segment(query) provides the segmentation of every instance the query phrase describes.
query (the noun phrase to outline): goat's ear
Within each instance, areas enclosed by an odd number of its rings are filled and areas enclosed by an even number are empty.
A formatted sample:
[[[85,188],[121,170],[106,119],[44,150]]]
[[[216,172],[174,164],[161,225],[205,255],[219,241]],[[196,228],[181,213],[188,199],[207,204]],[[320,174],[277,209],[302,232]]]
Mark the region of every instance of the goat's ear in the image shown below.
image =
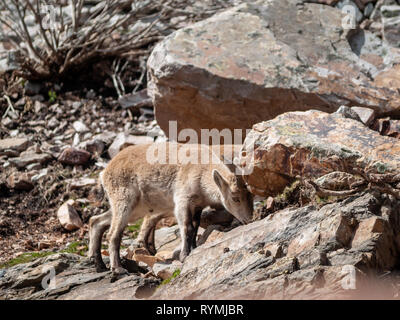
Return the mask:
[[[212,172],[212,174],[214,181],[220,189],[222,189],[228,185],[228,183],[226,181],[221,175],[218,171],[219,170],[214,169]]]

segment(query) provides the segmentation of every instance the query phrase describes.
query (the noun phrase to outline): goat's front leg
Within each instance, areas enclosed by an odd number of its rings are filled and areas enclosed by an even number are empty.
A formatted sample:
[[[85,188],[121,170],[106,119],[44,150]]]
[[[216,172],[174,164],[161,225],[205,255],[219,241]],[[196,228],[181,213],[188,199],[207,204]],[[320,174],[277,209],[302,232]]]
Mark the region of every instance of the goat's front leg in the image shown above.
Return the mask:
[[[179,199],[179,200],[175,202],[175,208],[174,213],[178,223],[180,231],[181,239],[181,244],[182,242],[181,249],[179,259],[182,263],[190,253],[192,242],[193,228],[191,215],[187,201]]]

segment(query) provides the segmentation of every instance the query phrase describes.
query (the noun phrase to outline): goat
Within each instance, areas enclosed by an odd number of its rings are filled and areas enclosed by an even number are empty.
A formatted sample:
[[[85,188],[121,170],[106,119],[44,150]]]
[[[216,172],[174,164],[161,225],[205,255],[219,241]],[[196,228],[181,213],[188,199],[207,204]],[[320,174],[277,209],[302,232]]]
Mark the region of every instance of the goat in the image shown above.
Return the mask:
[[[253,210],[253,199],[251,194],[247,189],[240,175],[236,176],[226,164],[208,147],[204,145],[193,145],[164,142],[151,144],[131,146],[124,149],[116,156],[110,162],[100,175],[100,183],[110,203],[111,210],[90,219],[89,226],[89,256],[94,262],[98,271],[106,269],[101,257],[101,241],[103,233],[110,227],[108,235],[110,243],[109,248],[111,269],[114,274],[122,274],[127,272],[121,265],[119,252],[122,233],[127,224],[147,216],[147,220],[155,223],[162,216],[175,215],[179,226],[182,243],[179,258],[182,262],[196,246],[196,237],[202,209],[208,206],[217,209],[224,208],[234,216],[242,223],[247,223],[251,221]],[[201,164],[205,156],[209,156],[209,162]],[[164,157],[162,162],[160,156]]]

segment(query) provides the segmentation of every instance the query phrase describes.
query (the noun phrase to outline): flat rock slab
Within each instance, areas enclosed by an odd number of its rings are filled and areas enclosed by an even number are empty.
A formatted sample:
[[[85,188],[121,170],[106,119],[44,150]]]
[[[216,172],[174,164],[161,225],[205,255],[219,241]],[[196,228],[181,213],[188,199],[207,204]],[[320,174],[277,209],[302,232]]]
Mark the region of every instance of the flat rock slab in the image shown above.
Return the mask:
[[[8,150],[10,150],[20,152],[25,151],[29,145],[29,141],[27,139],[23,138],[8,138],[4,139],[0,139],[0,156]]]
[[[399,172],[400,166],[400,140],[395,138],[383,136],[359,122],[351,119],[345,118],[338,114],[330,114],[319,111],[311,110],[304,112],[292,112],[283,114],[272,120],[256,124],[246,138],[243,149],[246,153],[240,161],[250,167],[253,163],[253,173],[243,176],[253,192],[260,195],[275,195],[279,193],[297,176],[314,179],[334,171],[349,172],[352,168],[369,169],[378,174]]]
[[[363,30],[343,29],[342,22],[346,17],[339,9],[324,5],[294,0],[273,0],[269,1],[259,1],[243,4],[173,33],[155,47],[148,61],[149,79],[148,93],[153,99],[157,122],[169,137],[169,121],[177,121],[179,131],[185,128],[192,128],[200,133],[200,129],[246,129],[263,120],[269,120],[284,112],[316,109],[331,113],[341,105],[370,107],[378,113],[399,114],[400,96],[396,84],[400,79],[400,74],[393,71],[393,65],[400,60],[400,49],[389,47],[373,34]],[[388,75],[393,79],[387,84]]]
[[[7,269],[0,270],[0,299],[25,299],[29,300],[48,299],[73,300],[108,300],[112,299],[121,300],[130,300],[143,299],[148,297],[153,293],[160,281],[154,278],[144,278],[139,274],[131,274],[120,279],[112,280],[112,276],[110,271],[99,273],[96,272],[94,267],[89,263],[87,258],[75,254],[63,253],[59,253],[27,263],[14,266]]]

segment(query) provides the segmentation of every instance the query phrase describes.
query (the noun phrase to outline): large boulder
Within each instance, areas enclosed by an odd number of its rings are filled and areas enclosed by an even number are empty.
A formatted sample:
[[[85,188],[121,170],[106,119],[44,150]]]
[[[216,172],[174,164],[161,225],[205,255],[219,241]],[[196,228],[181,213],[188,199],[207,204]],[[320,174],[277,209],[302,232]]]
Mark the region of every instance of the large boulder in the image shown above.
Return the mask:
[[[266,0],[242,4],[210,18],[177,31],[156,46],[148,60],[149,94],[153,99],[157,122],[170,138],[169,121],[177,120],[178,129],[191,128],[199,132],[201,128],[214,128],[245,129],[262,120],[271,119],[284,112],[316,109],[328,112],[334,111],[341,105],[370,107],[380,114],[399,114],[400,98],[397,84],[400,80],[399,73],[393,70],[393,64],[400,62],[399,48],[392,48],[372,33],[358,29],[344,29],[346,18],[339,8],[296,0]]]
[[[151,298],[156,299],[314,299],[369,298],[393,298],[398,291],[392,293],[392,286],[384,283],[374,283],[375,277],[383,271],[393,270],[400,256],[400,243],[398,235],[400,230],[399,203],[386,195],[365,193],[336,203],[326,205],[319,209],[313,206],[285,209],[256,222],[236,228],[226,233],[219,232],[217,238],[196,248],[185,260],[179,276],[172,280],[169,285],[162,285]],[[378,291],[379,286],[386,290]]]
[[[331,114],[314,110],[303,112],[291,112],[283,114],[274,119],[256,124],[245,139],[242,156],[239,162],[250,170],[244,177],[253,193],[265,196],[278,194],[298,176],[305,178],[314,179],[335,171],[354,173],[354,169],[378,174],[391,173],[398,173],[400,169],[400,140],[395,138],[383,136],[365,126],[361,122],[346,118],[337,113]]]

